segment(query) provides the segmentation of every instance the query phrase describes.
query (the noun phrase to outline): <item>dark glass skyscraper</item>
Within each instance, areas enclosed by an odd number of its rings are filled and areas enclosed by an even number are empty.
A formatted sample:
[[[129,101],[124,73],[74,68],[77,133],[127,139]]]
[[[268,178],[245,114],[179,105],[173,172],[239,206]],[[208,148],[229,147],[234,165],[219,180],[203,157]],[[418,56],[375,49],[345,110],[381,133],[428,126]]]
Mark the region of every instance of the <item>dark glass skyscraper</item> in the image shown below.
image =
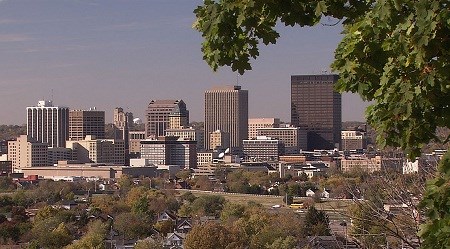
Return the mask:
[[[307,131],[307,150],[322,149],[328,149],[339,148],[342,117],[341,102],[341,94],[334,90],[334,85],[338,78],[338,75],[293,75],[291,78],[291,124]]]

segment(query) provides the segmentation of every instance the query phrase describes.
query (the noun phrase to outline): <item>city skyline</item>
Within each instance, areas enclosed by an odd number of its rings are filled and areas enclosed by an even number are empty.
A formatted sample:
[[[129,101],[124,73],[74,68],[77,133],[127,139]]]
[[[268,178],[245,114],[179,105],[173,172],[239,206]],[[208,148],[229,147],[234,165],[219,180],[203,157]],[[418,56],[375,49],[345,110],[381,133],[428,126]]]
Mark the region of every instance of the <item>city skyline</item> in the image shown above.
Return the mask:
[[[290,111],[290,76],[300,74],[319,74],[324,70],[328,70],[333,57],[333,52],[340,38],[341,26],[332,27],[320,25],[313,28],[294,28],[278,27],[281,37],[278,44],[262,48],[260,58],[253,62],[254,69],[239,77],[228,68],[222,68],[214,74],[203,60],[200,48],[202,39],[199,33],[191,28],[194,18],[193,9],[203,1],[156,0],[152,1],[129,1],[125,4],[119,1],[27,1],[7,1],[0,1],[0,90],[0,120],[2,124],[25,124],[25,107],[34,105],[38,100],[53,100],[56,105],[77,109],[87,109],[95,107],[106,112],[106,123],[112,122],[114,108],[119,106],[143,120],[146,108],[151,99],[183,99],[189,107],[192,121],[203,121],[203,92],[215,85],[233,85],[237,83],[249,91],[249,117],[277,117],[284,121],[289,121]],[[343,120],[363,121],[363,110],[367,103],[363,103],[355,94],[343,94]],[[257,108],[266,103],[269,98],[271,102],[266,108]]]

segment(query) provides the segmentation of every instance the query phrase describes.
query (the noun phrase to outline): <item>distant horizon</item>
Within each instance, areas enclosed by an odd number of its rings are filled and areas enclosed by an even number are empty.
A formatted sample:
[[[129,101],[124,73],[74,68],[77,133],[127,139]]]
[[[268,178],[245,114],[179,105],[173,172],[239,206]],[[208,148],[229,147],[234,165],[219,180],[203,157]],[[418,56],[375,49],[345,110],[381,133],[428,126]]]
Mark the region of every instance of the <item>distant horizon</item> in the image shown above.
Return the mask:
[[[259,60],[252,61],[253,69],[240,77],[227,66],[214,73],[202,59],[201,46],[202,36],[191,27],[195,19],[193,12],[196,6],[202,4],[201,0],[184,1],[170,0],[134,1],[102,0],[94,1],[60,1],[56,0],[40,1],[0,1],[0,106],[0,124],[22,124],[26,122],[26,107],[36,105],[40,99],[53,99],[55,105],[67,106],[72,109],[88,109],[95,106],[99,110],[104,110],[108,122],[112,119],[114,107],[121,107],[143,120],[146,107],[151,99],[183,99],[190,111],[191,120],[203,121],[204,117],[204,91],[216,85],[233,85],[237,82],[249,92],[249,117],[277,117],[284,121],[290,121],[290,75],[319,74],[331,71],[329,66],[333,60],[334,50],[341,39],[342,26],[290,27],[279,26],[280,38],[275,45],[261,47]],[[368,103],[363,102],[358,95],[345,93],[343,97],[342,119],[346,121],[364,121],[364,110]]]

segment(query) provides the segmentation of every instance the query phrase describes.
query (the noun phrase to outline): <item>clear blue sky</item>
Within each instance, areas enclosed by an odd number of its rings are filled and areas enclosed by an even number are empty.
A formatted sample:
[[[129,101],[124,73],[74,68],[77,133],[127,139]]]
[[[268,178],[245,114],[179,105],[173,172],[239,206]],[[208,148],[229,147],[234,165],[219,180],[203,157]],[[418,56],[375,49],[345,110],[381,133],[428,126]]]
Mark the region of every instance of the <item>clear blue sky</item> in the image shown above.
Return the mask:
[[[191,28],[194,18],[193,9],[203,1],[195,0],[0,0],[0,106],[0,124],[21,124],[26,122],[25,108],[36,104],[39,99],[53,99],[55,104],[73,109],[86,109],[93,106],[106,111],[107,121],[112,121],[112,108],[120,106],[142,118],[148,102],[152,99],[182,99],[186,102],[193,121],[203,121],[203,92],[215,85],[230,85],[236,83],[236,74],[224,67],[214,74],[202,59],[200,48],[202,39],[200,34]],[[249,117],[277,117],[289,122],[290,110],[290,74],[316,74],[329,69],[334,50],[340,39],[341,26],[329,27],[319,25],[315,28],[279,27],[281,37],[277,44],[262,48],[260,57],[253,64],[254,69],[238,79],[242,87],[249,90]],[[343,120],[363,120],[364,104],[357,95],[345,94],[343,98]]]

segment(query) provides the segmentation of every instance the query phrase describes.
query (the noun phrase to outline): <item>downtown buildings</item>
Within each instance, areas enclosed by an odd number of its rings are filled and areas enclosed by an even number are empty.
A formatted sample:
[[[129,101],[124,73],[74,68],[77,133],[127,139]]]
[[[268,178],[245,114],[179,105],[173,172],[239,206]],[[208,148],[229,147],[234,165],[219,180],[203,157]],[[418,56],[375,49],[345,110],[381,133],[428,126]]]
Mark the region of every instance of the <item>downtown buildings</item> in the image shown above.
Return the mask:
[[[338,79],[338,75],[291,75],[291,125],[307,131],[307,150],[322,149],[330,149],[339,148],[341,133],[342,120],[341,99],[341,94],[334,90],[334,85]]]
[[[187,127],[189,120],[189,112],[186,108],[186,105],[183,100],[151,100],[146,111],[145,130],[145,134],[147,138],[151,136],[154,137],[164,136],[166,129],[172,128]],[[171,128],[169,125],[169,118],[174,124]]]
[[[242,149],[242,143],[244,139],[247,139],[248,133],[248,90],[242,90],[240,86],[223,86],[221,87],[215,87],[210,90],[205,91],[205,117],[204,122],[205,149],[210,150],[215,149],[210,146],[211,133],[218,131],[218,130],[229,134],[229,139],[230,149],[232,153],[239,153]]]
[[[66,141],[69,137],[69,107],[61,107],[53,106],[53,102],[43,100],[38,102],[37,106],[26,108],[27,114],[27,134],[29,138],[41,143],[47,143],[49,147],[64,147]]]

